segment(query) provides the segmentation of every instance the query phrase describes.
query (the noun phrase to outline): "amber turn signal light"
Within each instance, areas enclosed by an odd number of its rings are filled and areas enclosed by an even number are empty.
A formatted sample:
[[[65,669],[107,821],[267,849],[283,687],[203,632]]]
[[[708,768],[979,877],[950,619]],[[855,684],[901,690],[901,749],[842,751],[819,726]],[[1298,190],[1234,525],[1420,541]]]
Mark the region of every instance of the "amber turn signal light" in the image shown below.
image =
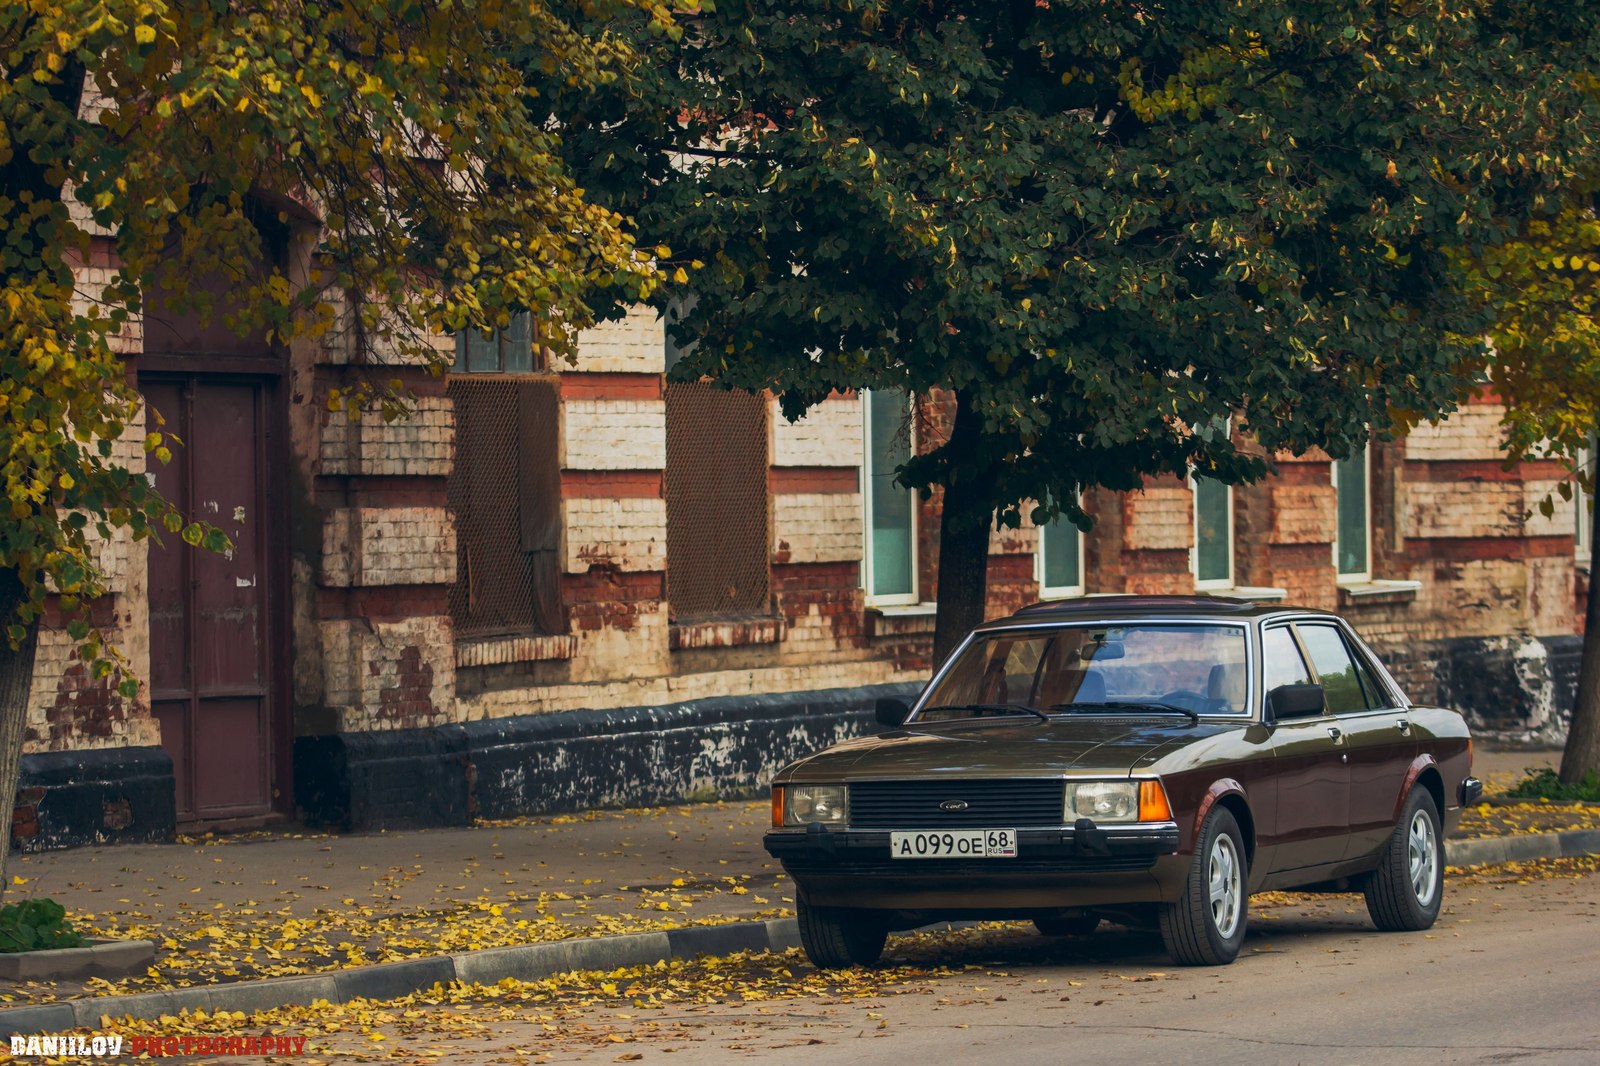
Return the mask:
[[[1173,820],[1170,805],[1163,786],[1160,781],[1149,780],[1140,782],[1139,791],[1139,822],[1164,822]]]
[[[782,828],[784,824],[784,791],[782,786],[773,786],[771,790],[771,825],[775,828]]]

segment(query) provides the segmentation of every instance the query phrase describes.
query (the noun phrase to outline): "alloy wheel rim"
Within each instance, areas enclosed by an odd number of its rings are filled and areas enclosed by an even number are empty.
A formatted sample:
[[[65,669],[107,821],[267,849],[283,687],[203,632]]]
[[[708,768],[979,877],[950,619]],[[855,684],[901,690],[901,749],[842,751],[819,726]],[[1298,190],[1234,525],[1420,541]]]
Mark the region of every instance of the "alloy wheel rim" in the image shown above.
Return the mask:
[[[1432,822],[1425,811],[1418,810],[1410,823],[1408,835],[1408,868],[1412,890],[1419,905],[1426,907],[1431,903],[1437,889],[1438,854],[1436,836]]]
[[[1243,901],[1239,857],[1231,837],[1220,834],[1212,844],[1208,858],[1208,897],[1212,921],[1218,933],[1225,939],[1229,939],[1236,933],[1240,920]]]

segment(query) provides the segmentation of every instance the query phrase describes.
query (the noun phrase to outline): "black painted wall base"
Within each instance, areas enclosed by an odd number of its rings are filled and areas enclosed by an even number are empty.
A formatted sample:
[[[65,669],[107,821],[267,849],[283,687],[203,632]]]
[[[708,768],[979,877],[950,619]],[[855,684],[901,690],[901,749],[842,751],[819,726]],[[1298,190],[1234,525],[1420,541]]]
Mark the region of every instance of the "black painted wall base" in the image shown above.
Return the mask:
[[[12,827],[12,849],[31,852],[91,844],[145,843],[170,840],[176,830],[175,785],[171,760],[161,747],[114,748],[23,755],[19,789]]]
[[[361,830],[467,824],[477,819],[756,794],[772,771],[803,755],[871,728],[873,703],[878,696],[912,697],[919,685],[895,684],[810,692],[713,698],[660,706],[529,715],[417,730],[298,738],[295,750],[296,795],[306,824]]]

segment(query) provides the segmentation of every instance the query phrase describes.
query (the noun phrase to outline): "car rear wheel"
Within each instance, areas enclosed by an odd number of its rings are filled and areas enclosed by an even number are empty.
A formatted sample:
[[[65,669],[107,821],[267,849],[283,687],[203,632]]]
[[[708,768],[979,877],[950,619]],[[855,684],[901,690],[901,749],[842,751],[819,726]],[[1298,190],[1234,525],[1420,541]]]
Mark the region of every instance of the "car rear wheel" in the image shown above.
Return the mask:
[[[1437,808],[1432,795],[1420,785],[1412,789],[1401,817],[1383,851],[1379,867],[1368,879],[1365,896],[1370,916],[1378,929],[1385,931],[1414,931],[1426,929],[1433,925],[1441,908],[1443,892],[1444,855]]]
[[[882,954],[887,934],[887,924],[874,913],[840,908],[813,907],[803,890],[796,894],[797,918],[802,945],[811,962],[820,969],[837,969],[876,963]]]
[[[1242,836],[1233,814],[1221,806],[1214,808],[1201,827],[1181,899],[1159,909],[1159,927],[1165,947],[1178,965],[1223,966],[1234,961],[1243,943],[1247,922],[1248,896],[1248,872]]]
[[[1034,925],[1040,934],[1053,937],[1085,937],[1094,933],[1102,922],[1099,916],[1088,912],[1077,913],[1034,919]]]

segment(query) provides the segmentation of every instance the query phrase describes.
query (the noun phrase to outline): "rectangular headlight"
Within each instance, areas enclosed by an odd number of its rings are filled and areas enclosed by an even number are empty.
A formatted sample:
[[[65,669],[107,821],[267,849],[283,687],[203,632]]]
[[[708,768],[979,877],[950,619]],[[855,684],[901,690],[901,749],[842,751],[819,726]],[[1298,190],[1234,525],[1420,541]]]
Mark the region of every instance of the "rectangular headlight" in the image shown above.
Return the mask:
[[[786,805],[786,824],[792,825],[823,824],[845,824],[848,819],[848,791],[845,785],[791,785],[784,787],[784,797]]]
[[[1064,822],[1070,824],[1081,818],[1089,818],[1097,823],[1120,823],[1139,821],[1139,786],[1136,781],[1116,781],[1068,782],[1065,787]]]

